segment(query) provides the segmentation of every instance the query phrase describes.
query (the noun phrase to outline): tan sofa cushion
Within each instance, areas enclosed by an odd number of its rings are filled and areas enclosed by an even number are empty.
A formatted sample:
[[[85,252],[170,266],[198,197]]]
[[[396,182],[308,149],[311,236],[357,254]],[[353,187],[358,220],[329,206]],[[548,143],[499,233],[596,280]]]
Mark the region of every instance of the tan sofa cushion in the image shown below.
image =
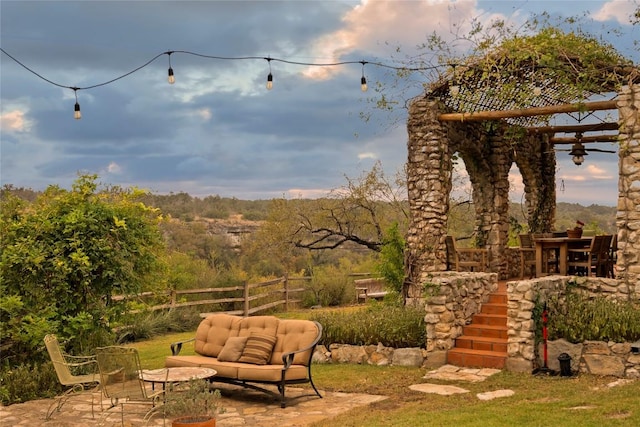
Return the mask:
[[[191,356],[168,356],[165,360],[165,367],[179,367],[188,366],[212,368],[218,373],[215,375],[223,378],[229,378],[236,379],[238,374],[238,368],[247,364],[245,364],[230,362],[220,362],[215,358],[197,355],[193,355]]]
[[[281,380],[283,365],[264,365],[242,364],[238,368],[237,379],[249,381],[272,381],[276,382]],[[306,380],[308,367],[297,365],[295,366],[291,366],[286,372],[286,380]]]
[[[246,344],[249,337],[229,337],[227,341],[222,349],[219,354],[217,359],[221,362],[237,362],[242,355]]]
[[[282,355],[284,353],[297,351],[309,347],[317,336],[319,331],[317,325],[311,321],[291,319],[284,319],[279,322],[276,334],[278,339],[272,353],[270,364],[283,364]],[[310,360],[311,350],[305,352],[299,353],[294,356],[293,364],[306,366]]]
[[[229,337],[233,337],[237,336],[240,328],[240,323],[243,319],[241,317],[224,314],[212,314],[203,320],[198,327],[195,336],[195,351],[204,356],[217,357],[227,341]]]
[[[264,333],[252,332],[248,338],[241,356],[238,361],[242,363],[250,363],[260,365],[265,365],[269,363],[274,346],[276,342],[276,336]]]

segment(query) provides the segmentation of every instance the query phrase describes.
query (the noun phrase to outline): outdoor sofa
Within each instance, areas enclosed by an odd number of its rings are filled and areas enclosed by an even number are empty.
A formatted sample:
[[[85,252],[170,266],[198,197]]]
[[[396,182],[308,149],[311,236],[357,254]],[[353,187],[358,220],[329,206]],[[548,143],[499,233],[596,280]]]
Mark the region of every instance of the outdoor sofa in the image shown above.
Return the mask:
[[[318,322],[306,320],[282,319],[272,316],[241,317],[227,314],[212,314],[202,320],[193,339],[171,344],[172,355],[166,358],[165,367],[179,367],[192,366],[212,368],[218,372],[211,380],[239,385],[269,393],[275,393],[259,385],[269,384],[277,386],[281,407],[286,407],[285,386],[291,384],[310,383],[317,396],[323,398],[312,381],[311,362],[314,350],[322,335],[322,327]],[[196,355],[180,355],[183,343],[193,342]]]

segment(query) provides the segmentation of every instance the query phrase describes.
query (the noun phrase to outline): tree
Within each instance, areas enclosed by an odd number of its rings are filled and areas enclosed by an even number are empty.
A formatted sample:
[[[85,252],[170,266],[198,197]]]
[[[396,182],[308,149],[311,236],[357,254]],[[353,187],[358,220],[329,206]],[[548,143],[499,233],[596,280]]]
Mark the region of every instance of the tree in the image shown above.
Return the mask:
[[[371,170],[356,180],[347,178],[347,186],[332,191],[327,198],[310,201],[306,200],[279,201],[273,205],[270,216],[265,227],[276,236],[294,247],[317,251],[342,247],[363,247],[379,253],[384,243],[384,231],[396,221],[402,231],[406,230],[408,219],[406,200],[402,195],[404,183],[399,178],[393,184],[385,176],[379,161]]]
[[[163,285],[163,257],[164,245],[158,225],[161,220],[159,213],[139,202],[138,197],[144,193],[138,189],[106,188],[99,191],[95,175],[80,175],[73,185],[71,192],[52,185],[33,202],[28,203],[3,190],[0,218],[0,326],[4,358],[34,353],[46,333],[56,333],[64,339],[71,339],[73,350],[81,352],[95,345],[108,342],[112,323],[118,320],[124,309],[124,303],[111,300],[113,294],[133,294]]]

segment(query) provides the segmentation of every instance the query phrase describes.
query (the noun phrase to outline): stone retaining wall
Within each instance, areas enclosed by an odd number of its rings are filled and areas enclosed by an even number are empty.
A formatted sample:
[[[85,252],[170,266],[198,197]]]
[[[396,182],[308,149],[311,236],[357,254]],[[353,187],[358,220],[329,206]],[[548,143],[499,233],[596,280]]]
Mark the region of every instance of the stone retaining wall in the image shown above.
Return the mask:
[[[524,372],[531,371],[536,363],[535,340],[535,322],[533,318],[533,311],[537,301],[544,302],[551,294],[561,297],[565,295],[568,284],[572,282],[571,286],[587,292],[590,296],[602,296],[622,300],[627,300],[631,297],[629,287],[623,282],[613,279],[590,277],[558,276],[549,276],[530,280],[507,282],[508,304],[507,322],[508,332],[508,357],[506,365],[507,370]]]
[[[380,344],[376,345],[359,346],[343,344],[332,344],[328,347],[321,345],[317,347],[313,357],[313,362],[318,363],[339,363],[366,364],[380,366],[386,366],[390,365],[399,366],[410,366],[421,367],[426,366],[428,358],[427,352],[423,349],[419,348],[401,348],[397,349],[389,347],[385,347]]]
[[[564,340],[548,341],[548,368],[556,372],[560,372],[558,356],[563,353],[570,354],[572,372],[623,378],[640,378],[640,354],[632,352],[630,343],[621,343],[590,341],[580,344],[573,344]],[[335,363],[366,364],[380,366],[388,366],[439,367],[445,362],[433,359],[434,354],[420,348],[402,348],[398,349],[376,345],[360,346],[341,344],[333,344],[328,347],[318,345],[313,357],[313,362],[322,364]],[[543,367],[543,361],[539,355],[538,365]],[[537,353],[543,354],[542,347]]]
[[[640,378],[640,353],[632,353],[631,343],[620,343],[597,341],[587,341],[583,343],[573,344],[563,339],[548,342],[548,367],[556,372],[560,370],[558,356],[564,352],[571,357],[571,369],[573,373],[577,372],[605,376],[613,376],[623,378]],[[543,355],[542,344],[540,344],[538,354]],[[544,361],[539,356],[538,362],[541,367]]]

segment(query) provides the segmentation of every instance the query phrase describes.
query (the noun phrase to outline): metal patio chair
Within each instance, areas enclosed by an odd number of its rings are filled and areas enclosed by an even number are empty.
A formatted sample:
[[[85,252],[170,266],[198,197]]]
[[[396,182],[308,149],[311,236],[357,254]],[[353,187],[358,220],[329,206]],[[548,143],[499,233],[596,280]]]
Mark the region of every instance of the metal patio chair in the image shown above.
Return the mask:
[[[94,356],[71,356],[62,351],[56,336],[52,334],[45,335],[44,341],[47,351],[52,362],[59,382],[63,385],[69,387],[64,393],[56,398],[48,408],[45,420],[49,420],[54,412],[59,412],[66,401],[73,395],[87,390],[99,388],[99,378],[97,362]],[[94,415],[94,396],[91,392],[91,400],[92,418]],[[85,373],[77,373],[82,370]]]
[[[150,409],[145,412],[143,421],[147,424],[152,416],[164,408],[165,390],[154,391],[149,389],[143,379],[139,356],[136,348],[116,346],[96,348],[96,357],[100,373],[101,387],[105,397],[110,400],[111,406],[103,412],[100,422],[101,426],[110,414],[110,409],[120,406],[121,412],[121,422],[124,427],[125,405],[151,405]]]

